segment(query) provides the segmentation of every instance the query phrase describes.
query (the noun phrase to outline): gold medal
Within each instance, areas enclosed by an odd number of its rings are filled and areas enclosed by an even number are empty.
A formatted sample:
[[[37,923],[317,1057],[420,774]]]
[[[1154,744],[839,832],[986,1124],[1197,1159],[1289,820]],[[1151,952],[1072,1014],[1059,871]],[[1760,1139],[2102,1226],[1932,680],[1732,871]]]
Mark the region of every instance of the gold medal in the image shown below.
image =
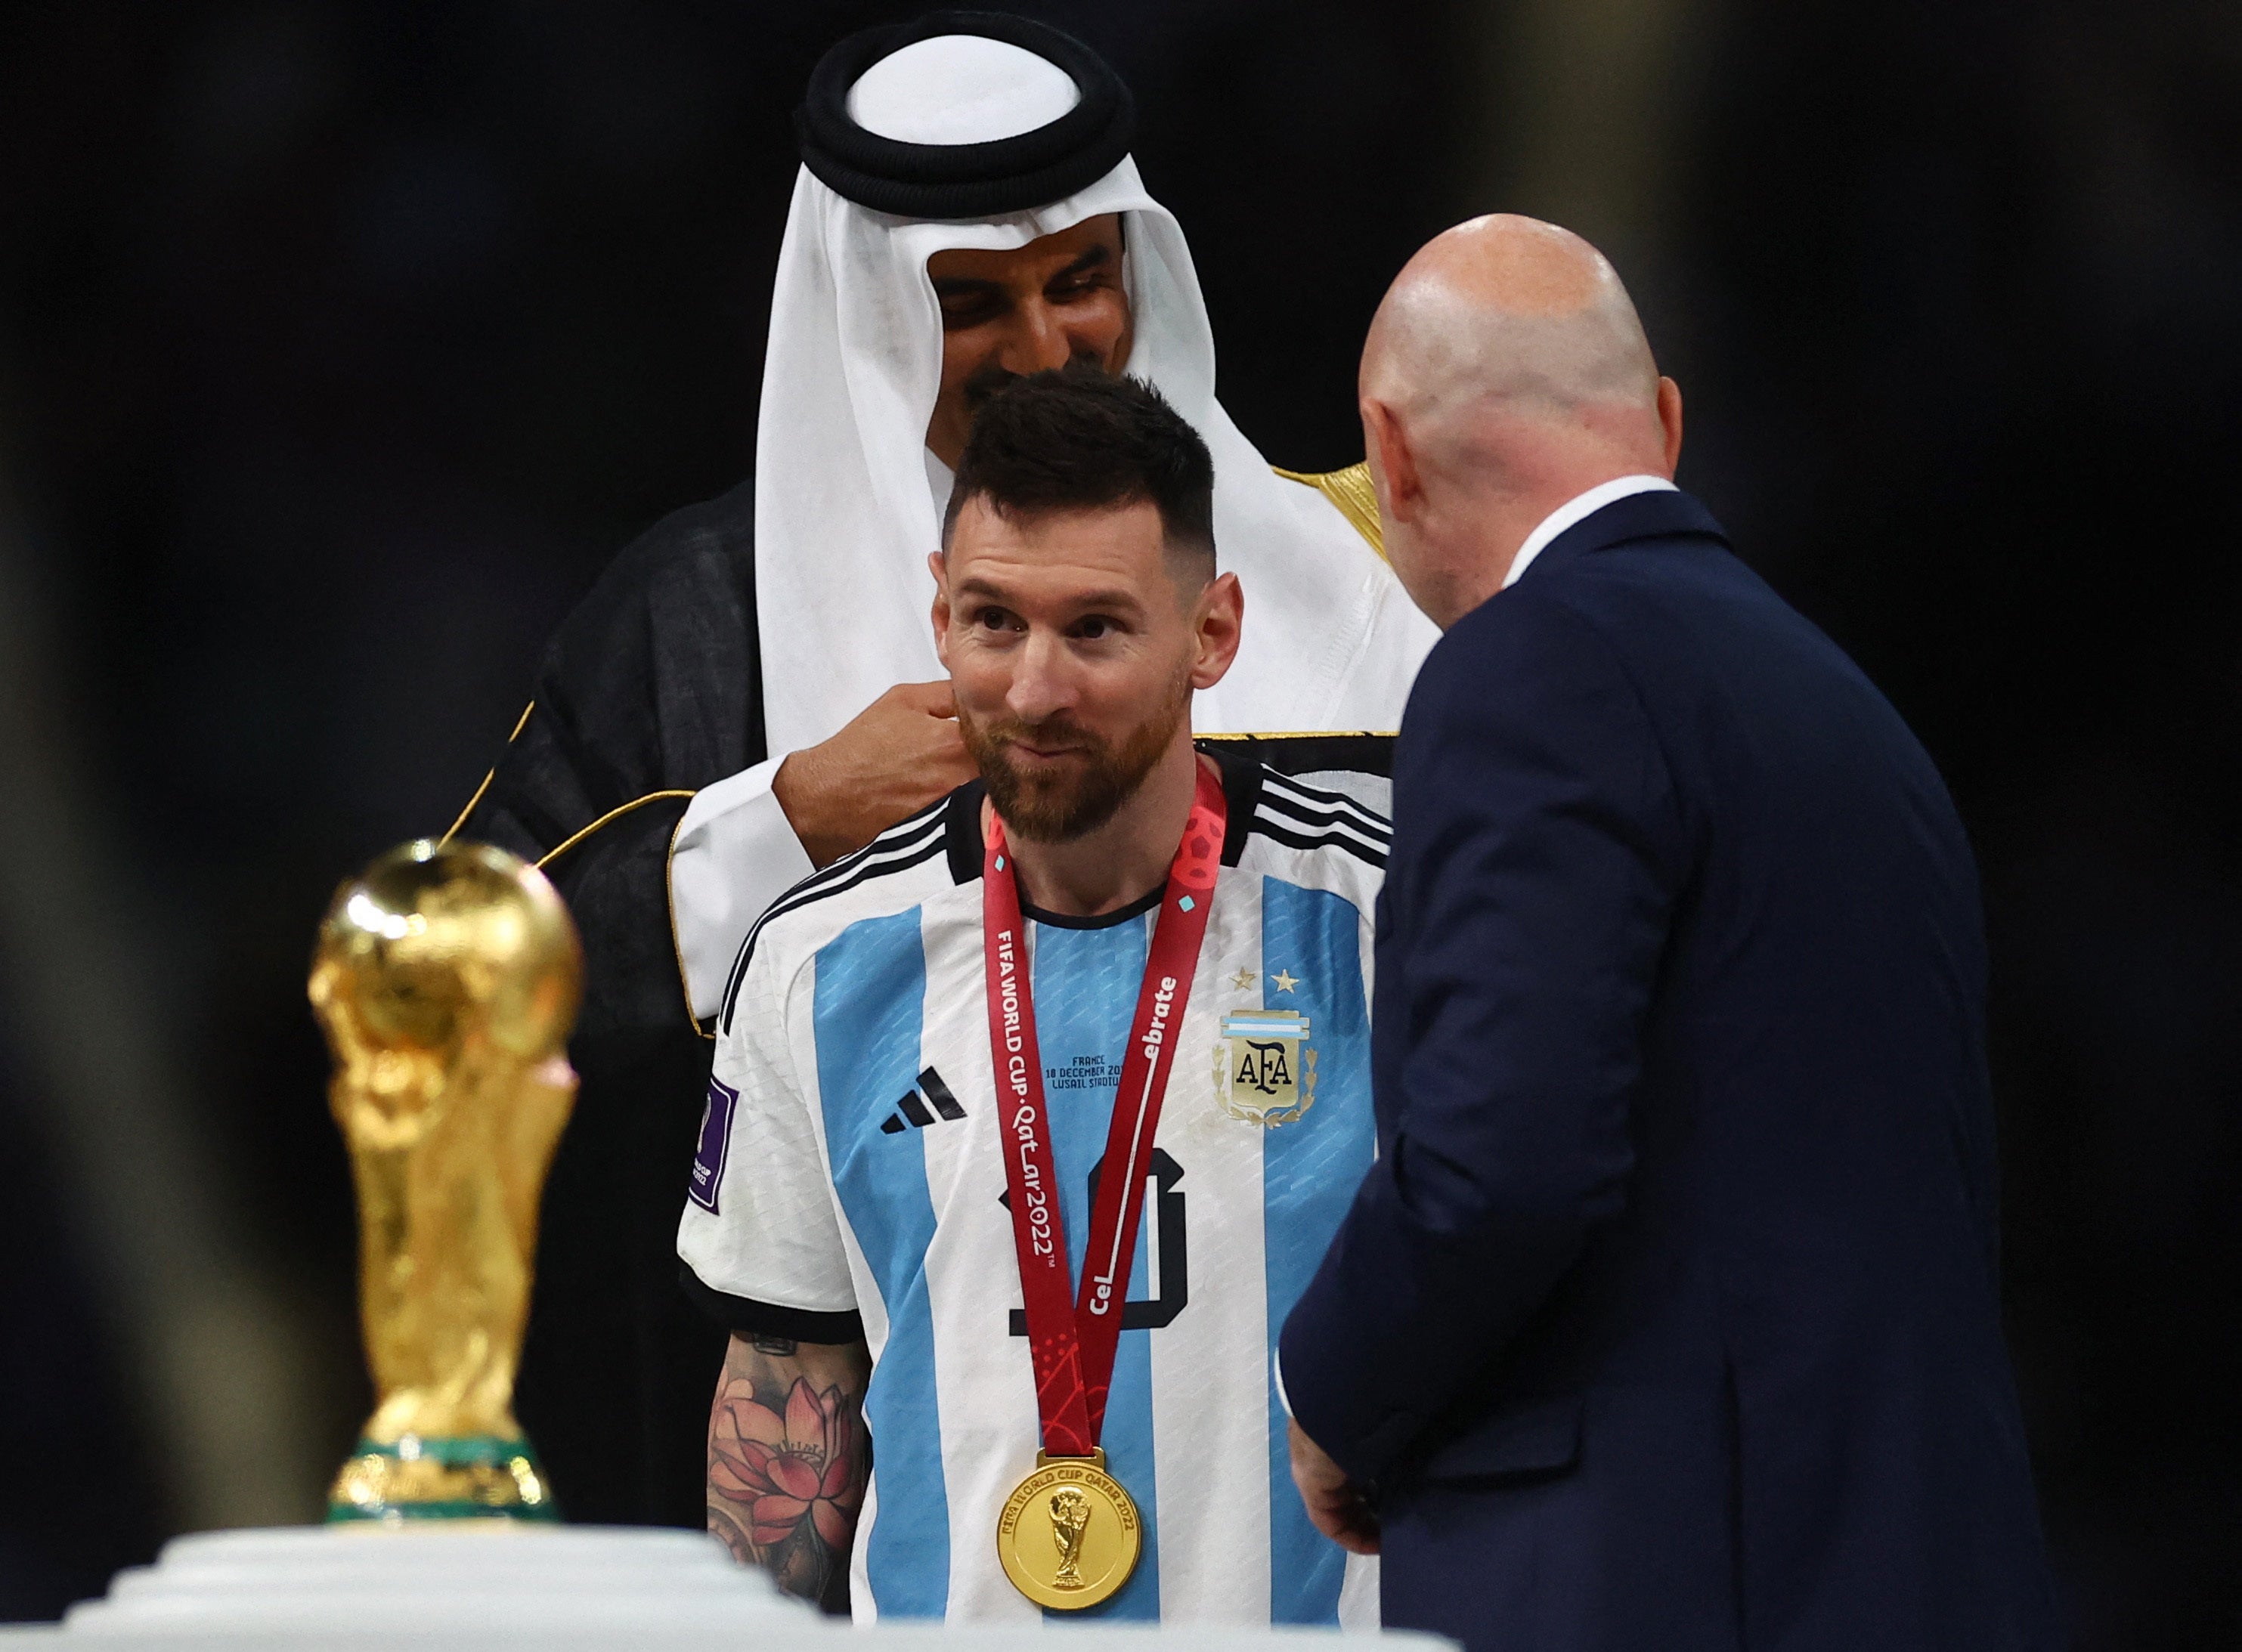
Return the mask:
[[[1100,1604],[1118,1593],[1131,1575],[1141,1554],[1143,1536],[1140,1515],[1126,1490],[1105,1471],[1105,1455],[1101,1448],[1089,1457],[1052,1457],[1039,1450],[1037,1468],[1017,1486],[1004,1504],[997,1526],[997,1552],[1005,1574],[1024,1595],[1043,1608],[1059,1610],[1081,1610]]]

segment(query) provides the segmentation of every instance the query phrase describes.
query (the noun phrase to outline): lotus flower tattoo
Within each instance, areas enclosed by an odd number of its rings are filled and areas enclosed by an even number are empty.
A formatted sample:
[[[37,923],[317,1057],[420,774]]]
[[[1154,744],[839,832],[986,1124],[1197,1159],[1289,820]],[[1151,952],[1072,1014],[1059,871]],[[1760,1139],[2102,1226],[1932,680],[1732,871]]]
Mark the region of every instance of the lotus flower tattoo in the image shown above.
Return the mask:
[[[836,1386],[817,1393],[805,1378],[796,1377],[780,1411],[759,1401],[747,1380],[736,1377],[727,1385],[711,1436],[710,1484],[730,1500],[748,1506],[754,1544],[767,1554],[785,1544],[801,1529],[805,1515],[828,1550],[841,1551],[848,1543],[859,1492],[856,1486],[858,1423]]]

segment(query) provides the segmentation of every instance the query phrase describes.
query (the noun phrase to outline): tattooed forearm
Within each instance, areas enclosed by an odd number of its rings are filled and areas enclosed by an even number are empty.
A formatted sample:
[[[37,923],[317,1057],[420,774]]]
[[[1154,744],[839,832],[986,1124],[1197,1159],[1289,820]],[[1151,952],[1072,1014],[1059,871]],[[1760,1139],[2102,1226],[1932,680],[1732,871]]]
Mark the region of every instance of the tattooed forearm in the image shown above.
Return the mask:
[[[864,1344],[800,1344],[778,1337],[733,1336],[712,1408],[708,1449],[708,1518],[709,1529],[742,1561],[769,1568],[782,1588],[836,1611],[847,1608],[847,1561],[869,1469],[860,1409],[870,1361]]]

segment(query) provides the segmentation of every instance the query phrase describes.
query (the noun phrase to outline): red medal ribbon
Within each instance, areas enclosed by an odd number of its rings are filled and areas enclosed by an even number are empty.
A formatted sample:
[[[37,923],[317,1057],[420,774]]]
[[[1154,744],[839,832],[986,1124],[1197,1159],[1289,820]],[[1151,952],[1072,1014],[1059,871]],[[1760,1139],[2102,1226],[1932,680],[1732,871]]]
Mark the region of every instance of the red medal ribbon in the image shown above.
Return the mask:
[[[1156,1130],[1212,900],[1226,824],[1226,800],[1220,783],[1200,764],[1193,805],[1165,888],[1117,1091],[1104,1163],[1091,1216],[1078,1295],[1069,1291],[1070,1268],[1051,1139],[1017,882],[1002,821],[992,817],[983,867],[986,993],[1009,1192],[1044,1451],[1053,1456],[1090,1456],[1100,1438]]]

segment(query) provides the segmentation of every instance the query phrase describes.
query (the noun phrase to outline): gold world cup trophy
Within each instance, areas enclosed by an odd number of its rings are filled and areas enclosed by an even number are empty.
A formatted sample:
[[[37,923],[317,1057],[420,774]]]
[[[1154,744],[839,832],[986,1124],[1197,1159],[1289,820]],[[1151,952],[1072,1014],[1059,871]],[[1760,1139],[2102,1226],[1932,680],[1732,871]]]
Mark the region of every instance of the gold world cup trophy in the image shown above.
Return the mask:
[[[476,1518],[555,1519],[552,1496],[512,1410],[513,1388],[527,1316],[541,1187],[577,1087],[564,1047],[581,998],[582,956],[574,926],[554,888],[534,866],[488,845],[422,841],[392,850],[339,890],[319,934],[308,992],[337,1062],[330,1103],[351,1152],[360,1219],[361,1321],[378,1406],[330,1492],[330,1522]]]

